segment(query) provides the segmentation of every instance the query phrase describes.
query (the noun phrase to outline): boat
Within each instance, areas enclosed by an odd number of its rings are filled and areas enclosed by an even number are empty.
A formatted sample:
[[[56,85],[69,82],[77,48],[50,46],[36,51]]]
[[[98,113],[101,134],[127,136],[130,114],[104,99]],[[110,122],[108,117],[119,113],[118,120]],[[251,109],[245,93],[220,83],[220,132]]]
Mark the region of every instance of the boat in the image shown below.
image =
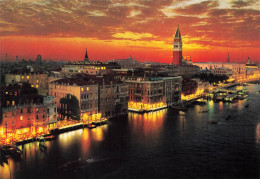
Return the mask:
[[[55,140],[57,137],[54,135],[50,135],[43,138],[47,141],[51,140]]]
[[[206,113],[210,110],[203,110],[201,111],[199,112],[201,113]]]
[[[13,157],[17,158],[15,157],[21,157],[19,156],[23,153],[22,152],[17,146],[13,145],[6,145],[1,148],[1,153],[4,155],[10,155],[8,156]]]
[[[185,112],[181,111],[179,111],[179,113],[181,116],[185,116],[187,114]]]
[[[243,95],[239,95],[238,98],[240,100],[246,99],[245,98],[249,95],[244,94]]]
[[[87,128],[92,129],[96,127],[96,125],[92,124],[87,124],[86,126]]]
[[[183,106],[171,106],[171,108],[176,110],[183,111],[187,111],[189,109]]]
[[[45,138],[42,136],[38,137],[35,139],[38,141],[45,141]]]
[[[209,121],[208,120],[208,124],[218,124],[218,122],[216,121],[211,121],[213,120]]]
[[[0,149],[0,164],[3,165],[3,163],[8,163],[8,157],[2,149]]]
[[[232,118],[233,117],[229,114],[226,118],[226,120],[228,120]]]
[[[47,146],[45,144],[41,143],[39,143],[39,148],[42,150],[47,150]]]

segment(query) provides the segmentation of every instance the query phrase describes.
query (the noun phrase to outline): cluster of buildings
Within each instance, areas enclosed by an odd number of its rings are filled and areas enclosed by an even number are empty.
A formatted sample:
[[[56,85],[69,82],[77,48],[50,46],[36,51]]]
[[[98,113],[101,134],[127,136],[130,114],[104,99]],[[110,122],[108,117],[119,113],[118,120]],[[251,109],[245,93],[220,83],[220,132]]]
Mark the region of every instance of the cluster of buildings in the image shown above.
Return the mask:
[[[206,71],[216,75],[224,75],[229,76],[233,74],[242,74],[248,72],[253,73],[259,67],[252,63],[243,64],[229,63],[229,55],[226,63],[220,63],[202,62],[194,63],[191,61],[183,60],[182,49],[182,39],[178,25],[174,38],[173,47],[173,60],[171,64],[140,63],[131,57],[124,59],[115,59],[105,63],[97,61],[90,61],[87,51],[84,60],[75,62],[59,63],[55,66],[52,61],[44,62],[39,54],[35,63],[23,61],[23,68],[17,68],[19,63],[17,58],[14,66],[4,69],[1,78],[4,84],[1,88],[1,116],[0,121],[1,131],[21,133],[30,131],[32,134],[55,128],[58,120],[71,119],[81,120],[84,116],[88,116],[92,121],[99,117],[103,117],[110,118],[126,114],[130,111],[144,112],[156,110],[175,105],[181,100],[181,94],[190,94],[195,93],[197,88],[204,88],[209,84],[203,84],[191,79],[194,75]],[[7,55],[5,65],[7,65]]]

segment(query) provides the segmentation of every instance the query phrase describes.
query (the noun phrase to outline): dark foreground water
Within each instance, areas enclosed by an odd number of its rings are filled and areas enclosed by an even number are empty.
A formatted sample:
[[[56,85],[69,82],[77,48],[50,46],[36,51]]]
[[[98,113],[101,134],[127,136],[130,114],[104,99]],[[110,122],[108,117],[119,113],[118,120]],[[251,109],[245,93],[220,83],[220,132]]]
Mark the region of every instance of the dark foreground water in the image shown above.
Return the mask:
[[[16,161],[9,159],[9,163],[0,168],[0,178],[174,178],[236,178],[240,177],[253,178],[259,178],[260,170],[260,95],[260,85],[251,85],[244,88],[249,89],[250,93],[247,99],[234,103],[214,103],[210,100],[207,105],[201,106],[197,105],[189,109],[185,116],[182,116],[170,109],[163,110],[146,114],[141,114],[129,113],[128,118],[127,117],[114,120],[108,125],[96,128],[91,130],[87,129],[82,129],[59,135],[57,140],[46,143],[48,147],[47,152],[41,152],[38,148],[38,143],[25,144],[24,148],[24,152],[20,160]],[[208,120],[216,120],[219,124],[208,124]],[[228,113],[233,117],[226,121]],[[248,109],[244,106],[249,103]],[[202,113],[206,110],[210,111]]]

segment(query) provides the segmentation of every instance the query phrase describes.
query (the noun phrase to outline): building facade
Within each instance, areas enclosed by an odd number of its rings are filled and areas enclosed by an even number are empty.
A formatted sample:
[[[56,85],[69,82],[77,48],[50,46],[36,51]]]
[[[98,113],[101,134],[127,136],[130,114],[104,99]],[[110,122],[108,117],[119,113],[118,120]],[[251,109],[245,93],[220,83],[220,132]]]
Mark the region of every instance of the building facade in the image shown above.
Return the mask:
[[[46,132],[49,129],[56,127],[56,121],[57,123],[56,114],[56,108],[51,97],[48,102],[46,97],[37,94],[37,89],[33,88],[28,84],[19,85],[14,83],[13,85],[9,85],[5,87],[1,87],[1,117],[0,124],[2,129],[6,135],[13,134],[20,134],[29,135]]]
[[[23,71],[23,72],[18,71],[16,72],[9,73],[5,75],[5,79],[6,85],[18,83],[22,83],[26,82],[31,84],[32,87],[37,88],[38,92],[38,94],[43,95],[48,95],[48,74],[41,72],[35,72]]]
[[[225,68],[213,68],[215,69],[211,69],[210,72],[215,75],[221,76],[225,75],[226,76],[230,76],[234,73],[233,72],[231,69]]]
[[[246,66],[245,64],[231,63],[226,63],[210,62],[196,62],[193,64],[197,66],[201,69],[209,70],[223,68],[231,69],[232,70],[234,74],[245,74],[246,72]]]
[[[174,104],[174,103],[179,101],[181,96],[181,84],[182,78],[180,77],[156,77],[152,78],[146,77],[132,77],[126,80],[127,81],[125,82],[129,84],[129,102],[128,109],[134,111],[148,111],[160,109]]]
[[[127,84],[119,81],[99,78],[92,77],[94,78],[75,78],[63,79],[52,82],[49,85],[49,95],[54,96],[59,111],[62,107],[60,103],[60,100],[70,94],[75,96],[79,102],[79,107],[81,115],[86,114],[89,116],[100,113],[101,115],[109,118],[118,115],[125,114],[127,113],[128,93],[128,88]]]

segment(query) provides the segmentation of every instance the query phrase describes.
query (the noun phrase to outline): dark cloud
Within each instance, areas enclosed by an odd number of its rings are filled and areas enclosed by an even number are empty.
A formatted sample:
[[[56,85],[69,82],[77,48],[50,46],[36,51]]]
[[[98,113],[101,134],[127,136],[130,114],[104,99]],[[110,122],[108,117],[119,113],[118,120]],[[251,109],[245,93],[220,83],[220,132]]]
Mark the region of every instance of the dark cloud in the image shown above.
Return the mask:
[[[175,9],[173,10],[178,13],[188,15],[186,14],[190,15],[194,15],[206,13],[211,9],[218,6],[218,2],[216,1],[205,1],[197,4],[193,4],[183,8]]]
[[[253,4],[257,2],[256,0],[246,0],[248,1],[240,0],[236,0],[232,1],[232,7],[235,8],[240,8],[248,6]]]

